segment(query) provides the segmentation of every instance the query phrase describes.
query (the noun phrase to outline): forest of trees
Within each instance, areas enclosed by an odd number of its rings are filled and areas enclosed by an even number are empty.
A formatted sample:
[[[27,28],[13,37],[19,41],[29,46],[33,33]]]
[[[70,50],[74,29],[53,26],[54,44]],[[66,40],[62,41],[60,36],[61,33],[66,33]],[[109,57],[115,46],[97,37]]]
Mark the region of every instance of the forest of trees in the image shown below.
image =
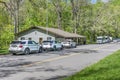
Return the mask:
[[[120,33],[120,0],[109,0],[109,2],[105,3],[100,0],[97,0],[97,3],[93,4],[92,2],[91,4],[91,0],[0,0],[0,48],[3,48],[8,47],[9,43],[13,40],[15,39],[14,33],[15,34],[32,26],[36,26],[51,27],[57,28],[70,32],[75,33],[86,36],[87,38],[87,42],[90,43],[94,42],[96,38],[96,36],[102,35],[106,35],[111,36],[115,38],[119,38],[120,36],[119,31]]]

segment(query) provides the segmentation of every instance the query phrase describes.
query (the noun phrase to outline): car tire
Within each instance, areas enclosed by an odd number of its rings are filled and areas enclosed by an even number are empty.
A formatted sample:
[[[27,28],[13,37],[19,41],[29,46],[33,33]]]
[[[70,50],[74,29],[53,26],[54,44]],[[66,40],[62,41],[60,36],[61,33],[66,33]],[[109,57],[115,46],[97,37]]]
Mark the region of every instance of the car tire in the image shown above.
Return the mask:
[[[55,45],[53,49],[55,52],[57,50]]]
[[[25,56],[26,55],[30,54],[30,49],[28,48],[27,47],[24,51]]]
[[[74,48],[76,48],[78,46],[75,44]]]
[[[78,47],[76,46],[76,44],[74,48]]]
[[[61,50],[63,50],[64,46],[63,48],[63,44],[61,47]]]
[[[16,53],[12,53],[12,55],[16,55]]]
[[[71,44],[70,48],[73,48],[73,45]]]

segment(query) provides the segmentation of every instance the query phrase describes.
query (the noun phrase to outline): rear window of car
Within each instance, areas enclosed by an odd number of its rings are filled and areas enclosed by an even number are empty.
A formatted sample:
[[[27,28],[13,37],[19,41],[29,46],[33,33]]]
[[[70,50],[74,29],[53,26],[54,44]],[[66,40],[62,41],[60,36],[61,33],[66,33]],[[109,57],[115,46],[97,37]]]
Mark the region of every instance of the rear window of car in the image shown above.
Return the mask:
[[[43,41],[43,43],[54,43],[51,41]]]
[[[21,42],[21,44],[26,44],[25,40],[24,42]]]
[[[11,44],[20,44],[22,42],[20,41],[12,41]]]
[[[71,42],[63,42],[63,44],[69,44]]]
[[[27,42],[23,41],[24,42],[19,41],[12,41],[11,44],[25,44]]]
[[[48,44],[52,44],[54,42],[52,41],[43,41],[43,44],[47,45]]]

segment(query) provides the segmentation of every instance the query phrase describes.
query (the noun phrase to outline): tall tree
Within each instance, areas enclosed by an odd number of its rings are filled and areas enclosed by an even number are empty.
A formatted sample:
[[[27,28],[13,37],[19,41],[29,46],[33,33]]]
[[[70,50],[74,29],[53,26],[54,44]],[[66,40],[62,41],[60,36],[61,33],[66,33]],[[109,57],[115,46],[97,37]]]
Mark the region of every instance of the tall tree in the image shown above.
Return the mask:
[[[63,8],[62,3],[61,5],[62,0],[52,0],[52,2],[55,8],[57,14],[57,18],[58,28],[61,29],[62,29],[62,12]]]
[[[14,32],[15,34],[19,32],[19,11],[21,3],[25,0],[11,0],[7,1],[7,0],[4,1],[0,0],[0,3],[4,4],[4,5],[9,13],[13,22],[12,24],[14,25]],[[16,40],[16,37],[15,38]]]
[[[77,29],[80,25],[79,22],[80,24],[81,14],[84,14],[83,11],[84,13],[83,9],[85,9],[83,7],[87,5],[88,1],[89,0],[70,0],[72,9],[72,20],[74,24],[73,23],[73,27],[74,31],[73,29],[74,33],[77,33]]]

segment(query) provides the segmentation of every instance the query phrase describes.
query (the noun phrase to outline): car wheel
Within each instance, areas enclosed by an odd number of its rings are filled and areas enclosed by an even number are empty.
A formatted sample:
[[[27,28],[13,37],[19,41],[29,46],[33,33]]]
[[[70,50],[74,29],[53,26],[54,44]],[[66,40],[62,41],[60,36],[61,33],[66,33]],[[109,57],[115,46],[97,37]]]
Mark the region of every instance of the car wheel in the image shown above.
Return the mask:
[[[12,53],[12,55],[16,55],[16,53]]]
[[[40,47],[38,53],[41,53],[42,51],[42,47]]]
[[[56,51],[56,47],[55,45],[53,50]]]
[[[61,50],[63,50],[63,48],[65,47],[61,46]]]
[[[76,46],[76,44],[74,48],[78,47]]]
[[[24,52],[25,56],[26,55],[30,54],[30,52],[29,48],[26,48]]]
[[[73,45],[71,44],[70,48],[73,48]]]

